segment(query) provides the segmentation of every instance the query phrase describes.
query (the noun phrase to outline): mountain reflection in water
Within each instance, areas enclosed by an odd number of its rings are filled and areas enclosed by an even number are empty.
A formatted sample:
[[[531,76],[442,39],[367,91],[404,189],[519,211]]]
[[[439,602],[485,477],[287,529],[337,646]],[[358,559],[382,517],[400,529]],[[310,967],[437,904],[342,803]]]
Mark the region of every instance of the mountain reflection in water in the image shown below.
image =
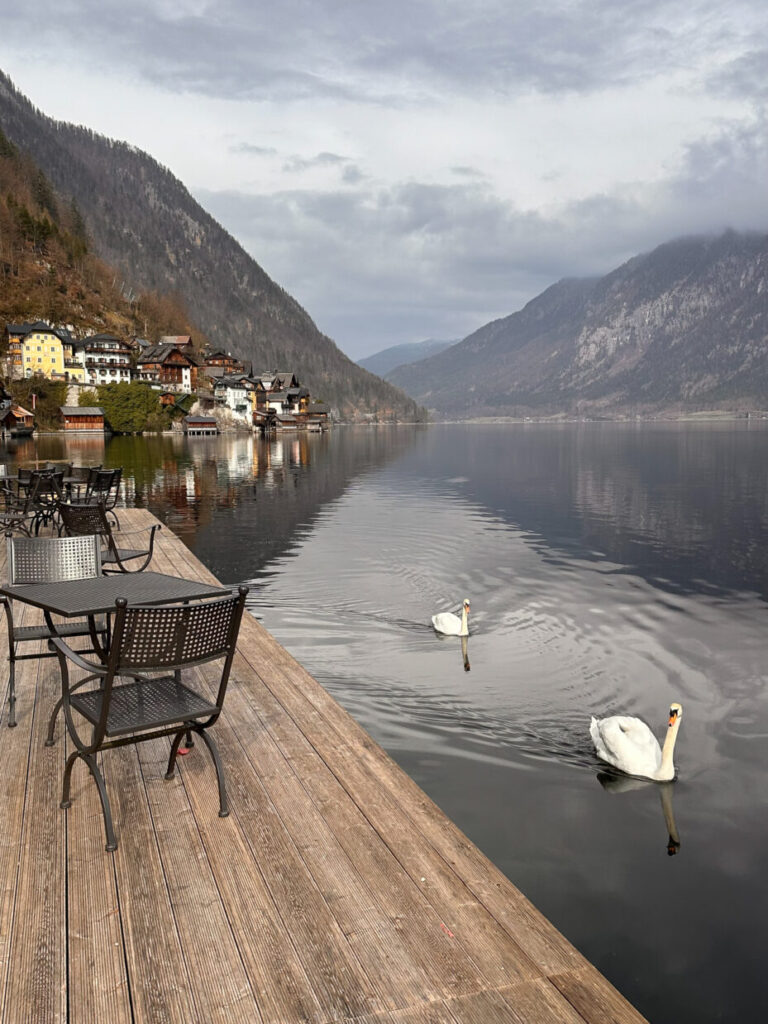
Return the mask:
[[[327,434],[264,441],[250,437],[67,439],[49,436],[7,448],[7,459],[64,458],[124,466],[128,500],[150,508],[225,582],[249,581],[251,610],[491,858],[654,1024],[763,1019],[768,990],[762,963],[768,893],[767,773],[768,701],[765,659],[768,538],[768,425],[752,421],[714,424],[443,425],[424,428],[338,428]],[[678,698],[687,710],[674,757],[680,774],[672,787],[649,784],[614,797],[594,782],[598,764],[588,735],[589,715],[636,714],[657,731],[659,710]],[[429,618],[436,608],[455,608],[465,595],[473,601],[468,642],[436,637]]]

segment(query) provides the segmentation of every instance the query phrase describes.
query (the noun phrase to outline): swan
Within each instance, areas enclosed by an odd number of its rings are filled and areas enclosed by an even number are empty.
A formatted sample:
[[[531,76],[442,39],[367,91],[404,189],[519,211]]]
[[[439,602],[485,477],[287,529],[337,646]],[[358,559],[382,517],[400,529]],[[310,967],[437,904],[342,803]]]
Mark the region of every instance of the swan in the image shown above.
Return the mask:
[[[599,757],[627,774],[662,781],[673,780],[675,773],[673,758],[674,748],[682,715],[682,705],[673,702],[670,706],[667,734],[662,749],[648,726],[639,718],[624,716],[614,716],[599,720],[592,716],[590,727],[590,733]]]
[[[436,631],[447,635],[468,636],[468,627],[467,620],[470,608],[470,603],[469,599],[464,599],[462,607],[462,611],[461,618],[450,612],[446,612],[438,613],[432,616],[432,624]]]

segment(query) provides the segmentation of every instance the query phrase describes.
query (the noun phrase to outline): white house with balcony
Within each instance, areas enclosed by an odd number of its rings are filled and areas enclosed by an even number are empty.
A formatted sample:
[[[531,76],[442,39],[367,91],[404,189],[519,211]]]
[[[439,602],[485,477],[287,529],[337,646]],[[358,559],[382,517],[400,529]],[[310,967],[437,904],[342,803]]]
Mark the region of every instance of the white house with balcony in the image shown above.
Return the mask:
[[[74,342],[74,359],[84,367],[84,383],[93,386],[111,383],[126,383],[131,381],[131,367],[130,362],[131,350],[127,343],[111,334],[101,333]]]

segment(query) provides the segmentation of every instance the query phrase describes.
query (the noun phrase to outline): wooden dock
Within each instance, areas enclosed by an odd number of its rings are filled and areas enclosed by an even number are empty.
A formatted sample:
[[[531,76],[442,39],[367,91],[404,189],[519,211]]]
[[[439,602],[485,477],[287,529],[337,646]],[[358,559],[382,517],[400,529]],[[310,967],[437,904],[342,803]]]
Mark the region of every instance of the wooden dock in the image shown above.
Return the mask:
[[[637,1024],[645,1020],[461,832],[330,696],[250,615],[245,616],[224,713],[214,728],[226,769],[232,814],[220,820],[214,768],[202,744],[180,760],[175,779],[164,781],[167,740],[104,752],[103,763],[119,840],[117,853],[107,854],[98,793],[82,762],[74,769],[71,809],[59,810],[60,784],[68,744],[59,725],[55,747],[44,747],[47,718],[59,691],[58,664],[49,658],[18,663],[17,729],[7,730],[7,673],[0,684],[0,1021],[9,1024],[164,1022],[172,1024],[286,1024],[340,1022],[351,1024]],[[215,582],[214,578],[168,529],[161,530],[152,569]],[[143,510],[120,511],[124,531],[155,522]],[[36,621],[34,609],[15,605],[26,624]],[[7,637],[2,626],[3,660],[7,657]]]

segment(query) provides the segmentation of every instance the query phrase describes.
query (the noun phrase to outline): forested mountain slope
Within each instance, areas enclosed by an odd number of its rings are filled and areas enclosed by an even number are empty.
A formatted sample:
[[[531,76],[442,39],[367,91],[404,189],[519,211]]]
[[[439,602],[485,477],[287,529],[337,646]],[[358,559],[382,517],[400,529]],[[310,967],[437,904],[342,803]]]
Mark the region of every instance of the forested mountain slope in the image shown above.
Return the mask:
[[[175,296],[183,303],[188,315],[213,344],[252,361],[256,369],[294,370],[317,399],[327,401],[348,418],[369,414],[382,418],[413,419],[420,417],[416,404],[400,391],[357,366],[320,332],[310,317],[192,197],[182,183],[146,153],[83,128],[50,119],[30,104],[0,71],[0,128],[22,152],[29,154],[62,195],[72,197],[80,211],[96,254],[119,271],[129,289]]]

